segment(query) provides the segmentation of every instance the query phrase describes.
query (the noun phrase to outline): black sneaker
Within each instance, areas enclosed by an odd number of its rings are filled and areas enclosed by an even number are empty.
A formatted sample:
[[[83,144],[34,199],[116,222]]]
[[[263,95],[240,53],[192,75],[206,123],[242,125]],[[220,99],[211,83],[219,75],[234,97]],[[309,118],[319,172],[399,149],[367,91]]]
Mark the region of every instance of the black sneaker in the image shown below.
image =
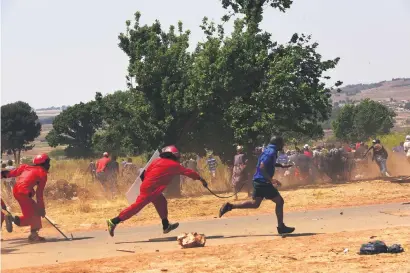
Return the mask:
[[[29,235],[28,239],[29,243],[41,243],[46,241],[46,239],[45,238],[38,235],[38,232],[33,232]]]
[[[219,218],[221,218],[226,212],[227,214],[227,212],[232,210],[232,204],[231,204],[228,202],[224,204],[220,209],[219,214]]]
[[[279,234],[289,234],[294,232],[295,228],[293,227],[288,227],[284,225],[281,227],[277,227],[277,230]]]
[[[165,234],[170,232],[171,231],[176,229],[177,227],[178,229],[179,223],[177,222],[172,224],[170,223],[166,229],[163,229],[163,233]]]
[[[10,214],[8,214],[6,215],[5,216],[6,229],[10,234],[13,230],[13,216]]]

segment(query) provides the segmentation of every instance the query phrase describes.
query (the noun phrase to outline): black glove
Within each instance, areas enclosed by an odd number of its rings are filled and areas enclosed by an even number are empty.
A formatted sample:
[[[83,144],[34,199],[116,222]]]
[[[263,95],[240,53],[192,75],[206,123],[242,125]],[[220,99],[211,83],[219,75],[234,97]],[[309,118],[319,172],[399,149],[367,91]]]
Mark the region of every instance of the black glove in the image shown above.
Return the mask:
[[[201,181],[203,186],[206,188],[208,187],[208,182],[207,184],[206,180],[201,177],[200,180]]]
[[[39,216],[43,217],[44,218],[46,214],[45,208],[38,208],[38,212]]]

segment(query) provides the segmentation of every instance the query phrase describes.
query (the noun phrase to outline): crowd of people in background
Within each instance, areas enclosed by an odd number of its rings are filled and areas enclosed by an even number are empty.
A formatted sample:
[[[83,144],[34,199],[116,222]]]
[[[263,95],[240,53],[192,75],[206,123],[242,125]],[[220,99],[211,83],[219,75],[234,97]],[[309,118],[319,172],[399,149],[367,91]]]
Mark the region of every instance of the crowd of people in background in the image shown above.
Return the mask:
[[[276,174],[290,184],[308,184],[316,181],[329,179],[333,182],[349,181],[355,178],[362,178],[360,174],[353,177],[354,171],[359,165],[365,168],[372,162],[376,163],[380,171],[381,177],[390,177],[391,175],[387,168],[388,152],[379,139],[374,139],[370,147],[364,142],[358,142],[350,145],[338,143],[325,143],[311,147],[309,144],[305,144],[302,149],[295,146],[294,149],[290,149],[278,152],[277,163],[282,164],[292,164],[294,167],[284,170],[278,170]],[[264,147],[257,147],[250,158],[244,153],[242,146],[238,146],[236,154],[233,161],[232,176],[233,191],[237,192],[243,188],[247,191],[247,185],[245,181],[250,181],[249,177],[252,175],[252,169],[248,166],[254,166],[255,162],[250,161],[251,158],[255,158],[264,151]],[[396,153],[406,158],[410,164],[410,134],[398,146],[393,148],[392,152]],[[248,167],[248,172],[243,171]]]
[[[250,153],[246,153],[244,147],[239,144],[236,148],[236,153],[233,159],[231,183],[237,199],[237,193],[241,191],[247,192],[248,197],[253,196],[253,200],[238,204],[227,203],[220,209],[220,217],[232,209],[258,208],[262,199],[267,197],[277,204],[278,233],[288,233],[293,232],[294,228],[286,227],[283,222],[283,199],[275,188],[282,183],[271,177],[275,174],[275,177],[299,184],[306,184],[327,178],[334,182],[350,180],[357,164],[370,164],[370,159],[376,163],[382,177],[391,177],[386,164],[390,154],[379,139],[374,139],[370,148],[365,142],[360,142],[349,145],[339,143],[335,144],[325,143],[311,147],[308,143],[301,149],[295,146],[294,149],[281,149],[284,143],[282,137],[272,137],[270,144],[266,147],[257,147]],[[17,169],[12,160],[2,163],[2,181],[6,191],[12,193],[21,206],[23,215],[19,216],[2,213],[2,225],[5,220],[7,228],[11,233],[11,221],[18,226],[31,225],[30,242],[45,241],[38,234],[41,224],[40,217],[45,217],[45,209],[43,199],[43,192],[47,178],[46,174],[50,167],[50,158],[45,153],[33,159],[33,165],[20,165]],[[118,177],[130,177],[129,184],[135,181],[135,177],[142,171],[133,163],[131,157],[118,163],[118,157],[104,152],[101,158],[95,161],[90,161],[87,171],[91,176],[93,181],[97,181],[105,192],[113,197],[118,191]],[[175,174],[194,174],[188,176],[192,179],[198,179],[207,187],[206,181],[199,176],[200,170],[198,166],[199,156],[194,157],[190,156],[184,161]],[[133,205],[128,216],[114,218],[108,221],[111,237],[115,227],[118,223],[127,219],[145,206],[146,201],[153,201],[149,198]],[[391,151],[400,156],[410,164],[410,135],[407,135],[403,141]],[[212,181],[217,177],[218,161],[211,151],[207,153],[206,166]],[[169,224],[165,211],[162,215],[164,233],[176,228],[177,224]],[[171,155],[178,155],[175,160],[166,164],[179,164],[179,153],[174,146],[168,146],[176,151]],[[32,189],[36,186],[37,206],[32,201]],[[272,188],[269,184],[270,179],[277,184]],[[6,205],[2,200],[2,209],[7,211]],[[170,172],[175,169],[168,166],[166,170]],[[275,167],[284,168],[275,173]],[[167,180],[166,185],[172,183]],[[273,158],[275,162],[271,167]],[[157,176],[162,176],[160,171]],[[20,179],[16,182],[16,176]],[[160,186],[164,188],[161,181]]]
[[[110,157],[107,152],[104,152],[102,158],[101,158],[94,162],[95,161],[91,160],[86,171],[91,175],[92,181],[98,181],[101,185],[106,194],[111,194],[113,198],[117,191],[118,187],[118,177],[120,176],[124,178],[130,182],[130,183],[134,182],[138,169],[136,165],[133,163],[131,158],[126,159],[128,160],[123,159],[121,163],[121,169],[120,167],[120,163],[117,162],[118,158],[115,154]]]

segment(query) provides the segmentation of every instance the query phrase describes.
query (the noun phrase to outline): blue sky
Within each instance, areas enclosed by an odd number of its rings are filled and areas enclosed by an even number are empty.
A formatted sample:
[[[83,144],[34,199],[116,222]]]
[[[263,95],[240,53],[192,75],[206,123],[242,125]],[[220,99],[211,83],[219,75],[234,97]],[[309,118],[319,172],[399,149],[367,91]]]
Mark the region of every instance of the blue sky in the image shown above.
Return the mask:
[[[163,27],[182,21],[187,29],[192,30],[191,41],[193,45],[204,37],[199,27],[203,15],[218,20],[225,13],[218,0],[160,0],[152,1],[124,0],[120,1],[102,0],[38,0],[34,1],[10,0],[1,0],[1,105],[19,100],[26,101],[35,108],[53,106],[70,105],[91,100],[97,90],[104,94],[125,89],[125,77],[127,65],[127,57],[118,47],[117,35],[125,30],[125,21],[132,18],[136,10],[142,13],[141,22],[151,24],[155,19],[159,19]],[[295,0],[292,8],[285,14],[272,10],[265,11],[262,28],[272,33],[275,40],[285,42],[296,32],[312,34],[314,40],[320,42],[319,52],[326,58],[341,57],[340,65],[329,75],[347,84],[374,82],[393,78],[394,77],[410,77],[410,0],[392,0],[388,1],[376,0]]]

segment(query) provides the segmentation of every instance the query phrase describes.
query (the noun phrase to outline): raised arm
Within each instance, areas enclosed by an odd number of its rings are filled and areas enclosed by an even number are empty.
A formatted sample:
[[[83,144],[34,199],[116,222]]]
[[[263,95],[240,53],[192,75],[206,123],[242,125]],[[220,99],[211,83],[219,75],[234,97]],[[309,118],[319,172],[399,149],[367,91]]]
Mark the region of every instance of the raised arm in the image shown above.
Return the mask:
[[[366,152],[363,157],[367,157],[366,156],[370,150],[371,150],[375,147],[373,146],[371,146]]]
[[[17,168],[10,171],[9,170],[1,171],[1,174],[2,178],[7,178],[16,177],[20,175],[26,169],[27,165],[21,165],[21,166]]]

